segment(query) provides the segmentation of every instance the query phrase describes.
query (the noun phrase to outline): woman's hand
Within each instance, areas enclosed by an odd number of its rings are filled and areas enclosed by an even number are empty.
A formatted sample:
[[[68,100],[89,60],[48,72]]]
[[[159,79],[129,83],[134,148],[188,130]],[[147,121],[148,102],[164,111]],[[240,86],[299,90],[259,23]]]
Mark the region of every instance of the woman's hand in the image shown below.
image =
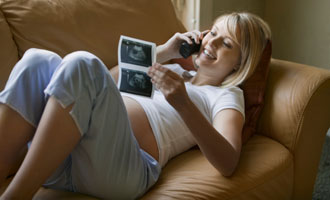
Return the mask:
[[[197,31],[193,31],[184,33],[176,33],[165,43],[161,45],[157,46],[157,61],[158,63],[162,63],[175,58],[182,58],[182,57],[179,52],[180,46],[183,41],[185,41],[189,44],[192,44],[192,40],[194,40],[196,44],[198,44],[202,41],[203,37],[209,30],[202,32],[195,30]]]
[[[181,109],[183,108],[186,103],[190,101],[190,99],[188,95],[185,87],[183,78],[174,72],[162,66],[158,63],[156,63],[151,67],[149,69],[148,74],[151,78],[152,83],[154,83],[157,88],[162,92],[166,99],[176,110]]]

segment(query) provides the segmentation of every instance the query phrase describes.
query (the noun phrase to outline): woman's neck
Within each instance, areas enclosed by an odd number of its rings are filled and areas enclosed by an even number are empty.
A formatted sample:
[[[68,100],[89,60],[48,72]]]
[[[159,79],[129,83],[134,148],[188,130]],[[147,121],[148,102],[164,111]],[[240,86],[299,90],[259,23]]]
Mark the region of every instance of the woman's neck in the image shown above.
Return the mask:
[[[220,80],[219,78],[215,79],[215,78],[213,79],[209,76],[205,74],[197,72],[195,76],[190,79],[189,81],[191,84],[200,86],[205,85],[219,86],[223,80],[222,79]]]

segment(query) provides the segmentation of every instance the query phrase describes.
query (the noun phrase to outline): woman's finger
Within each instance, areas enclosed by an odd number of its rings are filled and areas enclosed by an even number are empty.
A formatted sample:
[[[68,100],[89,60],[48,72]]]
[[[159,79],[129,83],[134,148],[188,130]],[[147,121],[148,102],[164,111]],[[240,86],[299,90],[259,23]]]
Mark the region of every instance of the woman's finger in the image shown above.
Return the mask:
[[[200,42],[200,40],[201,32],[196,30],[194,31],[192,31],[193,37],[194,39],[196,44],[199,44]]]
[[[152,77],[155,82],[157,83],[158,82],[169,82],[173,79],[165,73],[160,71],[156,71],[153,76],[154,77]]]
[[[211,30],[206,30],[202,32],[202,37],[205,37],[210,31]]]
[[[152,81],[154,85],[155,84],[156,87],[161,90],[165,90],[171,88],[173,84],[175,81],[174,79],[168,76],[160,76],[156,75],[152,77]]]
[[[169,69],[160,65],[155,65],[154,68],[154,76],[156,76],[160,78],[165,78],[167,77],[172,79],[170,80],[178,80],[182,77],[180,76],[176,73]]]
[[[182,40],[186,41],[188,44],[192,44],[192,39],[188,36],[190,35],[187,35],[183,34],[179,36],[179,39]]]
[[[162,65],[158,63],[154,63],[151,67],[150,66],[147,73],[150,77],[153,76],[156,70],[157,69]]]
[[[192,40],[194,40],[196,44],[199,44],[200,43],[200,39],[202,34],[200,31],[194,30],[196,31],[187,32],[186,35],[187,36]]]

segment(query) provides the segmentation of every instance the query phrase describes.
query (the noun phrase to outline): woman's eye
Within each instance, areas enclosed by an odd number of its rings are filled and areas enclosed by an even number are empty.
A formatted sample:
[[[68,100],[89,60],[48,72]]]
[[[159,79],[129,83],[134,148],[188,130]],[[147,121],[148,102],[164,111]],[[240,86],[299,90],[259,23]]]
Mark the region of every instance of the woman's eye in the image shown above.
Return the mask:
[[[223,42],[224,46],[226,46],[226,47],[231,49],[232,47],[229,43],[225,42]]]

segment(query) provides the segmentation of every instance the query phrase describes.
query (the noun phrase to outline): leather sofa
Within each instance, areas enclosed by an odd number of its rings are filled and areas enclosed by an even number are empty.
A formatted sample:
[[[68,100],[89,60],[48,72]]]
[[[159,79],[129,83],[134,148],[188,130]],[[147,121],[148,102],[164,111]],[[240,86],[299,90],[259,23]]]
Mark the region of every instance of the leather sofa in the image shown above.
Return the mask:
[[[326,70],[272,58],[270,64],[270,69],[266,89],[264,105],[258,124],[256,133],[243,146],[240,162],[234,175],[228,178],[221,175],[208,163],[198,148],[193,148],[171,160],[164,168],[158,183],[140,199],[146,200],[153,199],[294,199],[311,199],[323,142],[330,123],[330,71]],[[50,1],[30,0],[21,1],[13,0],[0,0],[0,90],[4,87],[10,71],[26,50],[32,47],[52,50],[63,56],[75,50],[86,50],[92,52],[102,59],[109,69],[116,65],[118,41],[121,34],[161,44],[176,32],[184,32],[182,24],[177,20],[170,0],[155,1],[141,0],[106,0],[78,1],[54,0]],[[49,189],[41,187],[33,199],[97,199],[86,195]]]

